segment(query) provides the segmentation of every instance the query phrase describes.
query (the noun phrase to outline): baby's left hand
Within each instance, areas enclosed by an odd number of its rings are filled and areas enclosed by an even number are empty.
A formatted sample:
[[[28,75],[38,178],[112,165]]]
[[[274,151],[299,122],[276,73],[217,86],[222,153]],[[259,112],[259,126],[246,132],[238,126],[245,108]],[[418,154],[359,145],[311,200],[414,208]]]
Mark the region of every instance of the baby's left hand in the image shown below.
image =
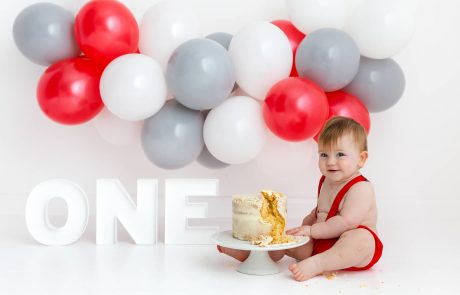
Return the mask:
[[[311,230],[311,226],[305,225],[303,226],[297,227],[286,231],[286,234],[290,235],[299,236],[310,236]]]

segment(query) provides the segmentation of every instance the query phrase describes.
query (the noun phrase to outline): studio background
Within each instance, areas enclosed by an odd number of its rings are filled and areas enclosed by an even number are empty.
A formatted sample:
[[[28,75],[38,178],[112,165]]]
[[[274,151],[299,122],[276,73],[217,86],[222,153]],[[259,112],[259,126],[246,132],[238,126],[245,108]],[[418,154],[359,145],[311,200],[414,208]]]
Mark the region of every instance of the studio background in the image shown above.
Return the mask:
[[[15,18],[22,9],[38,1],[0,2],[0,214],[24,214],[25,201],[33,187],[47,179],[62,178],[72,180],[81,186],[89,197],[91,214],[95,213],[96,180],[102,178],[118,178],[135,199],[137,178],[159,178],[159,226],[164,215],[164,178],[214,178],[220,180],[220,195],[227,196],[237,193],[253,193],[263,188],[281,191],[289,197],[315,199],[318,180],[320,176],[317,166],[317,144],[312,140],[294,143],[284,141],[270,134],[266,146],[257,158],[247,163],[214,170],[201,166],[197,161],[179,170],[165,170],[153,165],[143,153],[140,143],[129,146],[118,146],[110,144],[99,135],[93,121],[77,126],[60,125],[45,117],[38,105],[35,93],[38,80],[45,67],[34,64],[21,55],[13,42],[12,27]],[[448,203],[459,199],[460,192],[455,185],[459,179],[460,123],[460,33],[460,2],[455,0],[419,0],[417,30],[409,45],[393,58],[399,63],[405,74],[406,88],[402,99],[388,111],[371,114],[371,129],[369,137],[369,159],[362,173],[374,183],[378,202],[390,204],[392,200],[407,200],[407,204],[444,200]],[[284,0],[188,0],[188,5],[192,6],[201,19],[203,36],[218,31],[234,34],[249,22],[258,20],[269,21],[288,18]],[[124,4],[130,9],[139,21],[144,12],[158,0],[123,0]],[[86,1],[49,1],[60,5],[75,13]]]

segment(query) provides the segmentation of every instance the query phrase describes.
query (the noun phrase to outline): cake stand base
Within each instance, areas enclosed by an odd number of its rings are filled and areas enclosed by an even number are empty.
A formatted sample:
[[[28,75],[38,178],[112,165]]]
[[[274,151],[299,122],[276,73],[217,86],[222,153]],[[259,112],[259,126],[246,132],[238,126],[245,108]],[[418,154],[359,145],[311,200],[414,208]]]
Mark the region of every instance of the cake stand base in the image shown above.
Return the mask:
[[[234,249],[251,251],[247,259],[237,267],[237,271],[245,274],[256,275],[270,275],[279,273],[281,271],[277,263],[274,262],[269,255],[269,251],[283,250],[298,247],[304,245],[309,241],[309,237],[297,237],[296,241],[290,243],[271,245],[264,247],[253,245],[248,241],[244,241],[233,238],[231,229],[230,231],[226,231],[218,232],[212,235],[212,239],[219,245],[225,247]]]
[[[270,275],[279,273],[281,270],[277,263],[274,262],[269,255],[268,251],[251,251],[251,252],[247,259],[236,268],[237,271],[243,273],[253,275]]]

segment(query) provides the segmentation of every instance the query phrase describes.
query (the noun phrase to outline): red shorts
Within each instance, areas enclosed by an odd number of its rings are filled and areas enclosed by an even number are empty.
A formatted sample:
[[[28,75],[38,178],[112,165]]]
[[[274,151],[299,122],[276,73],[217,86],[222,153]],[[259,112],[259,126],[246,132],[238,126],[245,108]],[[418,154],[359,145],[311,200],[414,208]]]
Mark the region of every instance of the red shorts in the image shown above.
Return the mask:
[[[374,255],[370,263],[363,267],[351,267],[344,270],[354,271],[365,270],[369,269],[375,264],[376,264],[382,255],[383,248],[383,244],[375,233],[369,228],[365,226],[361,225],[357,228],[362,228],[367,230],[373,235],[375,242],[375,248]],[[329,249],[337,242],[338,238],[334,238],[332,239],[321,239],[313,241],[313,249],[312,256],[323,252]]]

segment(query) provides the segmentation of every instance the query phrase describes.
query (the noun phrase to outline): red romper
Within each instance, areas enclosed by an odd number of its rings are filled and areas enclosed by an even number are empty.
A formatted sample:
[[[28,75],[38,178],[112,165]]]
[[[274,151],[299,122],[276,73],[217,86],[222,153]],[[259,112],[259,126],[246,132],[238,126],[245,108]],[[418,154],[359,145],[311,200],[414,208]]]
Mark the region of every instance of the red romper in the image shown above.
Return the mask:
[[[367,179],[361,175],[359,175],[353,179],[348,182],[338,193],[334,200],[326,219],[327,220],[337,214],[339,206],[345,195],[352,186],[356,183],[362,181],[367,181]],[[382,254],[383,248],[383,244],[375,233],[369,228],[363,225],[359,225],[358,228],[362,228],[367,230],[373,235],[375,242],[375,250],[374,255],[371,261],[367,266],[358,268],[359,267],[353,267],[345,269],[347,270],[355,271],[362,270],[366,270],[372,267],[380,258]],[[313,249],[312,256],[323,252],[331,248],[336,242],[340,238],[333,238],[331,239],[313,239]],[[318,199],[321,189],[322,185],[325,179],[323,175],[319,183],[318,192]]]

